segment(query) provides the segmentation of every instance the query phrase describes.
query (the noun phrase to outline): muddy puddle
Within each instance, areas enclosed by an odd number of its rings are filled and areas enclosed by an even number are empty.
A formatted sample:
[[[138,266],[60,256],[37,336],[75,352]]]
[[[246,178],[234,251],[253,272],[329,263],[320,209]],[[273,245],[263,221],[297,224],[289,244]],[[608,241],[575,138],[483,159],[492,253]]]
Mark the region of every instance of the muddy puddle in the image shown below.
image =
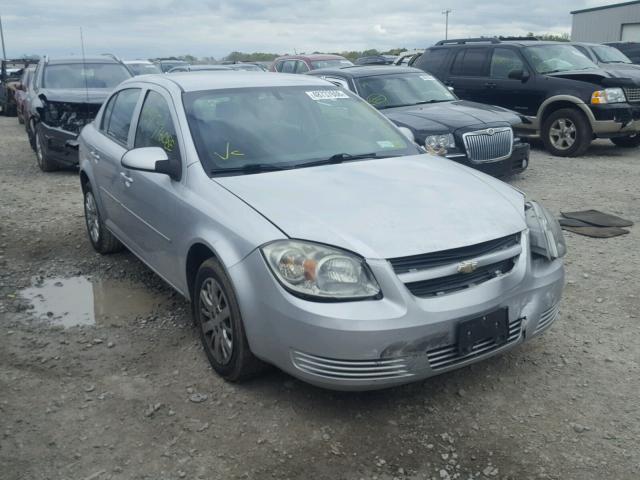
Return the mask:
[[[33,315],[38,318],[65,327],[84,325],[123,325],[139,316],[149,315],[167,301],[164,297],[156,294],[143,286],[120,280],[99,280],[81,276],[66,278],[54,278],[46,279],[20,292],[21,296],[30,302]]]

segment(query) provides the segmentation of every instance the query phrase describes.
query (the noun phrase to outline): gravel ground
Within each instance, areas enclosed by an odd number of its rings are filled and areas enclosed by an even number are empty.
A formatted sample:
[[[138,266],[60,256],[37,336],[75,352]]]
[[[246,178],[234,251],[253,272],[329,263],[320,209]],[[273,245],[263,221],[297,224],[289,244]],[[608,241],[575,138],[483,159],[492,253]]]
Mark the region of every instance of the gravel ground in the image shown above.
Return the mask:
[[[219,379],[209,367],[189,318],[188,305],[128,252],[102,257],[92,251],[84,230],[81,195],[76,171],[40,173],[23,130],[14,118],[0,118],[0,476],[3,480],[74,479],[350,479],[640,479],[640,357],[639,226],[632,227],[630,234],[604,241],[568,234],[567,285],[560,318],[547,333],[502,356],[416,384],[372,393],[337,393],[314,388],[275,370],[249,383],[234,386]],[[596,143],[583,159],[554,159],[541,150],[534,150],[530,169],[511,182],[555,211],[596,208],[640,222],[640,156],[637,151],[619,149],[604,141]],[[25,298],[24,289],[34,284],[69,291],[69,277],[86,276],[93,284],[96,324],[64,328],[57,324],[74,316],[49,312],[50,322],[43,321]],[[73,294],[59,294],[57,298],[74,304],[82,295],[71,286]]]

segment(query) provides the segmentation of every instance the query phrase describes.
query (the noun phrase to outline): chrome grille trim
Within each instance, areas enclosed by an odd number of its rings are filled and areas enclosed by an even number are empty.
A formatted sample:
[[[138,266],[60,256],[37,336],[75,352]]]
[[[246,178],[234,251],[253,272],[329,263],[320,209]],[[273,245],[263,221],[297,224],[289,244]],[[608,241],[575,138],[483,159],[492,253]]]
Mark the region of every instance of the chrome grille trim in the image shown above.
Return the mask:
[[[314,375],[336,379],[353,380],[367,380],[400,378],[413,376],[414,374],[410,372],[405,358],[400,358],[373,360],[340,360],[321,357],[297,351],[292,351],[291,355],[294,366],[303,372]]]
[[[495,127],[465,133],[462,135],[468,159],[473,163],[486,163],[498,161],[508,158],[512,155],[514,139],[513,131],[511,127]]]
[[[624,91],[628,102],[640,102],[640,88],[624,88]]]
[[[557,303],[550,308],[542,313],[539,320],[534,333],[535,334],[539,333],[544,330],[548,327],[557,319],[559,312],[559,303]]]
[[[458,355],[457,342],[453,344],[433,349],[427,351],[427,357],[432,370],[437,370],[457,365],[468,360],[514,343],[521,337],[522,317],[509,322],[509,336],[505,345],[497,346],[493,340],[482,340],[473,345],[472,350],[468,355]]]

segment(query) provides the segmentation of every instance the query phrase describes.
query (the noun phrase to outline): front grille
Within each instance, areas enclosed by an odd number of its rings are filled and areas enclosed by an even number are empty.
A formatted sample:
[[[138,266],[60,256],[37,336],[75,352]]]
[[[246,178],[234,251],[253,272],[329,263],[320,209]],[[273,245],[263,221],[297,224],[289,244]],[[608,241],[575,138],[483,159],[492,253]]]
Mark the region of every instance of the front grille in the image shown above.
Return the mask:
[[[381,380],[399,378],[413,376],[408,367],[405,358],[384,359],[374,360],[340,360],[325,358],[296,351],[292,351],[292,359],[295,366],[300,370],[309,374],[321,376],[335,379],[352,380]]]
[[[640,102],[640,88],[625,88],[624,90],[626,95],[627,101],[630,102]]]
[[[557,303],[550,308],[542,313],[539,320],[535,330],[534,335],[544,330],[552,324],[556,319],[559,313],[559,303]]]
[[[426,269],[462,261],[493,253],[511,247],[520,243],[520,233],[511,235],[473,245],[447,250],[418,255],[394,258],[389,260],[396,274]]]
[[[502,160],[511,156],[513,148],[513,130],[509,127],[502,127],[498,128],[492,128],[464,133],[463,138],[468,157],[471,162],[482,163]]]
[[[406,283],[405,285],[414,296],[425,298],[450,293],[477,285],[507,273],[513,269],[516,257],[510,259],[487,265],[478,268],[472,273],[458,273],[438,278]]]
[[[495,350],[500,347],[491,339],[477,341],[472,347],[472,351],[465,355],[459,355],[457,343],[433,349],[427,351],[427,356],[430,366],[433,370],[437,370],[449,367]],[[509,322],[509,334],[506,345],[512,344],[518,340],[521,334],[521,329],[522,319],[517,319]]]

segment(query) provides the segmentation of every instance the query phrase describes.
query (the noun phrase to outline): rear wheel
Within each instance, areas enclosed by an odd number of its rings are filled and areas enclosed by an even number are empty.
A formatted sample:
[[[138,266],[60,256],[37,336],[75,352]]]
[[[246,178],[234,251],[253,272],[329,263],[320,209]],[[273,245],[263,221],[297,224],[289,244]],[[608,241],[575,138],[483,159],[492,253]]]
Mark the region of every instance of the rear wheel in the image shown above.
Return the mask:
[[[611,141],[617,146],[627,148],[634,148],[640,146],[640,133],[635,134],[622,137],[611,138]]]
[[[124,247],[119,240],[106,228],[100,215],[94,195],[90,184],[88,182],[84,188],[84,205],[85,221],[90,241],[94,249],[101,254],[105,254],[115,252],[120,250]]]
[[[199,331],[204,349],[210,363],[216,372],[226,380],[231,381],[240,381],[256,374],[264,369],[265,364],[258,359],[252,354],[246,337],[237,299],[231,283],[220,263],[212,258],[203,262],[197,273],[193,294],[193,309],[194,319]]]
[[[34,134],[35,149],[37,161],[39,168],[44,172],[49,172],[57,170],[58,166],[56,162],[52,160],[50,155],[47,150],[46,141],[39,125],[36,125],[35,136]]]
[[[590,125],[584,114],[576,109],[568,108],[564,108],[554,112],[545,119],[542,126],[542,140],[547,150],[555,156],[570,157],[582,155],[588,148],[591,142],[593,133]]]

